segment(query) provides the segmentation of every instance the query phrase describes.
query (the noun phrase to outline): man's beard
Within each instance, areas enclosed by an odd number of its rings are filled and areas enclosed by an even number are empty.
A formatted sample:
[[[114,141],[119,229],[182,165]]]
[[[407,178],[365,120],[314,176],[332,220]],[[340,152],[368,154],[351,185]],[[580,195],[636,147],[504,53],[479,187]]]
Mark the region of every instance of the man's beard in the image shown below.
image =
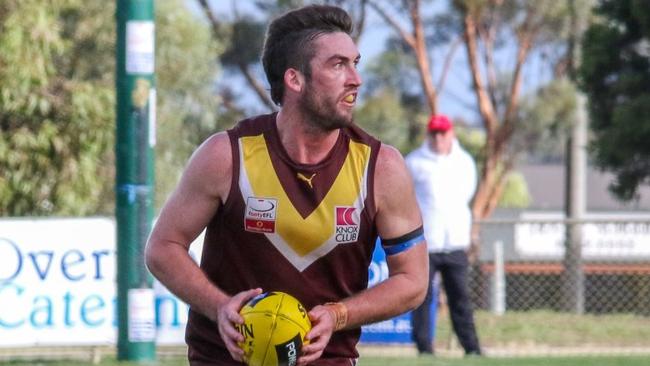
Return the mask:
[[[308,82],[306,92],[300,100],[299,107],[307,123],[316,128],[323,131],[330,131],[349,126],[353,123],[353,119],[352,115],[345,115],[338,111],[336,107],[337,101],[324,98],[319,98],[316,92],[312,92]]]

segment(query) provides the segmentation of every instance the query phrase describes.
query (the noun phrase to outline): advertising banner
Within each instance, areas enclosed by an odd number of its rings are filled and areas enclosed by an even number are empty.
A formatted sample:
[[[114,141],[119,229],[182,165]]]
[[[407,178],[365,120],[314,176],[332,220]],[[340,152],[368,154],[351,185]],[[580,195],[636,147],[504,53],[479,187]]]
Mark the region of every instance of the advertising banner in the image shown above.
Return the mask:
[[[116,241],[114,220],[109,218],[64,218],[42,219],[0,219],[0,347],[48,345],[115,345],[117,336],[116,267]],[[140,325],[129,337],[140,339],[155,337],[157,344],[184,344],[184,333],[187,320],[188,306],[179,300],[158,282],[154,280],[153,293],[132,293],[135,307],[141,301],[155,301],[154,314],[134,309],[131,315]],[[401,343],[410,342],[410,315],[406,314],[389,320],[363,327],[362,342]],[[370,287],[388,278],[388,270],[383,252],[378,245],[369,272]],[[191,255],[196,259],[200,258],[202,236],[191,245]],[[152,317],[155,321],[155,335],[150,325]]]
[[[617,220],[637,220],[633,222],[588,222],[580,226],[581,232],[582,254],[584,259],[597,260],[625,259],[638,261],[650,259],[650,216],[646,213],[590,213],[585,216],[585,220],[604,220],[608,219]],[[521,220],[525,222],[514,225],[514,242],[517,253],[526,258],[533,258],[537,257],[560,260],[564,257],[566,235],[565,231],[564,214],[559,212],[525,212],[521,214]],[[541,220],[555,221],[546,223]]]
[[[363,343],[399,343],[401,344],[412,343],[411,334],[412,329],[411,322],[411,314],[409,312],[384,321],[367,325],[362,327],[362,333],[360,341]],[[369,288],[388,278],[388,268],[384,251],[381,247],[381,243],[378,238],[373,255],[371,264],[369,267]],[[437,301],[432,301],[430,310],[431,318],[431,324],[430,329],[432,340],[435,336],[435,329],[437,317]],[[438,284],[433,286],[433,298],[438,299]]]
[[[74,344],[101,344],[114,343],[116,338],[115,281],[115,226],[113,220],[100,218],[96,219],[72,219],[6,220],[0,221],[0,311],[0,343],[4,346]]]
[[[361,342],[372,343],[411,343],[411,333],[410,312],[397,317],[362,327],[362,331]],[[388,268],[384,251],[381,247],[380,241],[378,240],[375,247],[371,264],[369,267],[369,288],[388,278]]]

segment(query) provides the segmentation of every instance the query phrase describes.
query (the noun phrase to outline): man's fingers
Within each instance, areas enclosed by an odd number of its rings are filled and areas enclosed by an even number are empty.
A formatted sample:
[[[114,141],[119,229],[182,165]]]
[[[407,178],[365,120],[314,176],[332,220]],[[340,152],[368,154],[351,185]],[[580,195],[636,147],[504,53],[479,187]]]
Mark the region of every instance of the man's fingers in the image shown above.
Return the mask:
[[[234,311],[231,311],[226,314],[226,316],[227,320],[232,323],[237,324],[241,324],[243,323],[243,319],[239,313]]]
[[[322,351],[308,356],[301,356],[298,360],[298,366],[301,366],[310,364],[312,362],[317,360],[322,355]]]
[[[238,293],[223,304],[219,311],[217,320],[219,332],[228,351],[233,359],[241,363],[244,358],[244,351],[239,347],[239,343],[244,341],[244,336],[238,331],[238,326],[244,322],[243,317],[238,313],[244,304],[254,297],[262,293],[262,288],[257,288]]]
[[[238,331],[236,327],[230,326],[232,327],[227,327],[223,329],[223,331],[224,335],[231,339],[232,339],[237,342],[240,342],[244,340],[244,338],[242,334]]]
[[[226,347],[231,355],[232,358],[237,361],[243,361],[244,352],[243,351],[238,345],[231,342],[224,342],[226,345]]]
[[[302,347],[302,356],[298,360],[298,365],[303,366],[315,361],[320,358],[332,335],[332,324],[331,320],[325,320],[328,313],[321,307],[317,307],[310,312],[309,315],[313,323],[313,327],[305,337],[310,342]]]
[[[319,350],[323,350],[327,344],[330,338],[330,337],[319,336],[313,338],[313,342],[311,339],[309,344],[304,345],[302,349],[305,354],[309,354],[315,352]]]
[[[260,288],[256,288],[254,289],[248,290],[240,293],[236,295],[233,299],[238,301],[238,308],[241,309],[244,305],[247,302],[251,299],[258,295],[262,293],[262,289]]]

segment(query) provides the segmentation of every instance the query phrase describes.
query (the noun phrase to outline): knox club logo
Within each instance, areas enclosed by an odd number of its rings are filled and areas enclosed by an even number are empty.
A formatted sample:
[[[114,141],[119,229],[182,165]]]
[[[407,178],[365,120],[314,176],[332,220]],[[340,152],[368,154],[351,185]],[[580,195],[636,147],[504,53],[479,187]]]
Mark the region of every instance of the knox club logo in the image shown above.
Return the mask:
[[[360,215],[358,210],[354,207],[337,206],[335,209],[335,241],[338,243],[349,243],[357,241],[359,233],[359,227]]]
[[[277,200],[272,198],[248,197],[246,205],[245,222],[245,230],[250,232],[263,233],[275,233],[275,228],[277,205]]]

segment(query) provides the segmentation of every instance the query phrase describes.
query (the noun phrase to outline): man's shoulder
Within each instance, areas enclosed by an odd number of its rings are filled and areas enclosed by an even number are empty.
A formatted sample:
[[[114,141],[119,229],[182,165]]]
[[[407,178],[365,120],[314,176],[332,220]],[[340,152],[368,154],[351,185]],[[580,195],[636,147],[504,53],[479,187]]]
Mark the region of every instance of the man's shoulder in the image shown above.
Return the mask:
[[[229,137],[226,131],[222,131],[214,134],[207,138],[201,145],[197,150],[194,155],[197,157],[207,157],[210,161],[215,156],[225,157],[230,156],[231,150],[231,145]]]
[[[366,131],[356,124],[351,125],[346,127],[341,130],[350,137],[354,141],[358,141],[377,148],[382,144],[381,141]]]
[[[406,171],[406,165],[405,160],[400,151],[396,148],[387,144],[381,143],[378,153],[377,162],[377,171],[382,173],[378,177],[383,180],[386,179],[390,180],[395,179],[399,180],[403,177],[399,174],[395,176],[394,172],[399,172]]]
[[[272,128],[274,125],[277,113],[269,113],[271,114],[266,114],[254,116],[241,120],[235,124],[233,128],[228,131],[231,133],[233,133],[239,136],[256,135],[262,133],[270,128]]]
[[[395,147],[389,144],[379,142],[379,150],[378,159],[386,161],[390,163],[392,162],[403,163],[405,158],[399,150]]]

